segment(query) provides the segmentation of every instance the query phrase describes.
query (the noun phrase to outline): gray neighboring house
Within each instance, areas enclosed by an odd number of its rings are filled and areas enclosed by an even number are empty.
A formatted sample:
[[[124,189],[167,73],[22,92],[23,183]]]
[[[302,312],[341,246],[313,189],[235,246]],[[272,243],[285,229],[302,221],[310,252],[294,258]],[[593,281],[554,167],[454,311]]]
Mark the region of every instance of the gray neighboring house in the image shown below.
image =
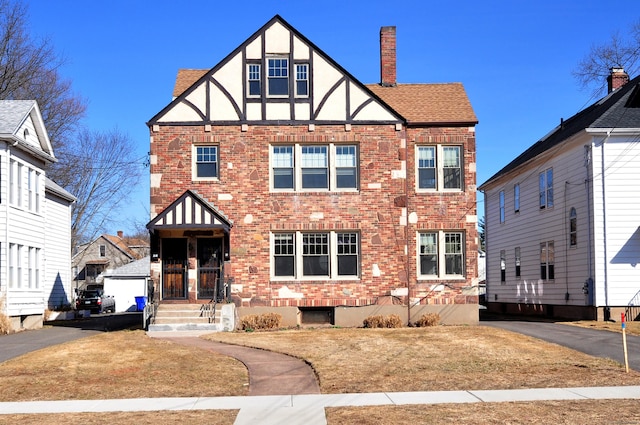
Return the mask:
[[[33,100],[0,100],[0,313],[8,317],[13,331],[42,327],[45,310],[68,305],[71,301],[71,281],[70,276],[71,252],[71,206],[76,198],[46,177],[45,168],[56,161],[38,104]]]

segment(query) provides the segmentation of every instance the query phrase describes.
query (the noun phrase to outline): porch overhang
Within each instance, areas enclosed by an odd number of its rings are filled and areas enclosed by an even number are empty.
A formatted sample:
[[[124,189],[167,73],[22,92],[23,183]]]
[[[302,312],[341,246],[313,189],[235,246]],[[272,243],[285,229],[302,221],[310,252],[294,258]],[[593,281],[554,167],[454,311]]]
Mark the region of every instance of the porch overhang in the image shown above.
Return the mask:
[[[196,192],[191,190],[187,190],[178,198],[160,213],[146,225],[147,229],[153,234],[160,230],[180,230],[194,232],[199,232],[220,229],[227,235],[233,225],[232,221],[211,203],[206,200]]]

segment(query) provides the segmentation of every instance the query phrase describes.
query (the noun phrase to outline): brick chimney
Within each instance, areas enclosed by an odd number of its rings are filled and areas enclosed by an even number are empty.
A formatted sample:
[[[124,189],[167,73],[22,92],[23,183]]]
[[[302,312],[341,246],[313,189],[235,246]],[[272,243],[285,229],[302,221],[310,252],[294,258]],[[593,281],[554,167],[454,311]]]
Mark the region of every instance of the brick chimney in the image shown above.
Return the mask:
[[[618,89],[623,86],[629,81],[629,75],[625,72],[623,68],[611,68],[611,74],[607,77],[608,89],[608,94]]]
[[[122,230],[118,230],[117,233],[118,236],[121,240],[123,237],[123,232]]]
[[[397,85],[396,78],[396,26],[386,26],[381,28],[380,33],[380,48],[381,70],[380,68],[381,76],[381,85],[384,87],[393,87]]]

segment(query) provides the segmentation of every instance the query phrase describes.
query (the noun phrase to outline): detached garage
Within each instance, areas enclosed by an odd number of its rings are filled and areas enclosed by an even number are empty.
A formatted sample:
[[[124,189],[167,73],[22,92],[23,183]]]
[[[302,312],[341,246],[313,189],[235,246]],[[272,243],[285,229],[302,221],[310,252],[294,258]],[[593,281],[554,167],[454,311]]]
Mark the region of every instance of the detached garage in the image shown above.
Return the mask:
[[[148,256],[139,260],[132,262],[113,270],[109,270],[103,274],[104,278],[104,294],[108,296],[113,296],[116,301],[116,312],[132,312],[137,311],[137,306],[136,297],[149,297],[148,288],[150,277],[150,257]]]

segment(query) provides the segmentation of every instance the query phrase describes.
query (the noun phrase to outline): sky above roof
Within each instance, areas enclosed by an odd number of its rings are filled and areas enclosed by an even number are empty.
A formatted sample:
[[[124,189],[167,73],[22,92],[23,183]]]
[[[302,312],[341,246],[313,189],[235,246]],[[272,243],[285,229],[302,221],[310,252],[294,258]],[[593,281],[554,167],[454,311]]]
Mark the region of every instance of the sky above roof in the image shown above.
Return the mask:
[[[212,0],[156,1],[112,0],[108,2],[47,1],[33,0],[29,3],[29,29],[33,37],[47,37],[68,62],[60,72],[72,82],[74,91],[88,100],[89,107],[85,123],[90,129],[105,131],[116,128],[130,136],[141,158],[149,151],[149,133],[145,123],[171,101],[175,79],[179,68],[207,69],[213,67],[277,13],[365,85],[380,82],[379,33],[381,26],[397,26],[397,79],[399,83],[435,83],[458,82],[463,84],[479,122],[477,126],[477,184],[482,183],[556,126],[562,118],[568,118],[595,101],[590,92],[581,90],[571,73],[593,45],[606,42],[614,31],[625,32],[640,16],[640,2],[616,0],[526,1],[478,1],[461,0],[454,3],[419,0],[289,1],[267,2],[261,1],[225,2]],[[131,189],[132,199],[121,212],[117,230],[134,231],[133,222],[146,223],[149,219],[149,182],[146,176],[139,186]],[[482,195],[478,194],[478,214],[483,215]]]

